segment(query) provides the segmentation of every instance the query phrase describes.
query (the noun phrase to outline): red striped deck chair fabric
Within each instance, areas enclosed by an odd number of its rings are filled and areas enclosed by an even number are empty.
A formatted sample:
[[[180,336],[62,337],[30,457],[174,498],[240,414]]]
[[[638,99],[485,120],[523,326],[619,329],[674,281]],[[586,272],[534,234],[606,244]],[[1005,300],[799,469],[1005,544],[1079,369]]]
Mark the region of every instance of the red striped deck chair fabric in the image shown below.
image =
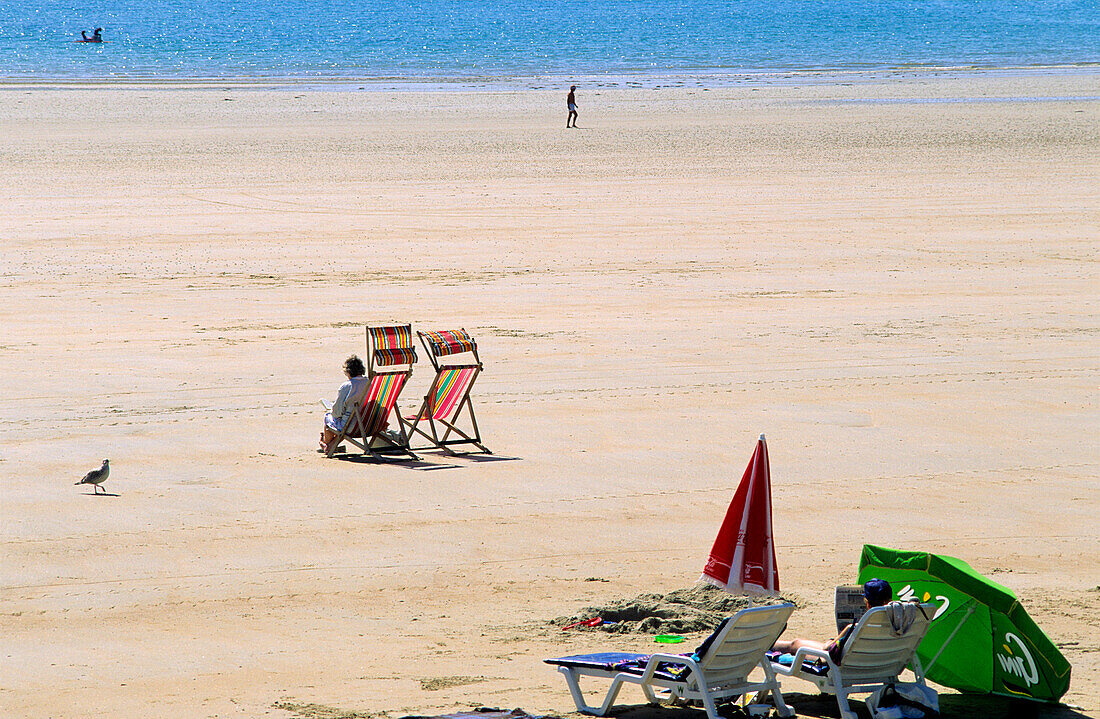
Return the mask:
[[[411,325],[398,325],[370,326],[366,328],[367,334],[368,362],[368,374],[373,376],[377,367],[391,367],[401,365],[407,365],[411,367],[417,360],[414,342],[412,336]]]
[[[417,332],[436,373],[417,414],[406,418],[410,425],[410,437],[418,436],[430,441],[430,446],[452,452],[454,446],[469,445],[484,453],[492,453],[482,443],[470,396],[474,382],[483,369],[474,339],[463,329],[434,332]],[[465,422],[461,421],[465,410]]]
[[[356,403],[354,415],[337,441],[332,443],[330,457],[341,439],[346,439],[367,454],[377,457],[384,455],[403,455],[407,458],[416,459],[410,448],[409,435],[405,432],[397,402],[401,392],[412,372],[412,366],[417,360],[410,325],[367,326],[368,375],[370,382],[360,402]],[[391,413],[398,417],[397,430],[388,431]]]

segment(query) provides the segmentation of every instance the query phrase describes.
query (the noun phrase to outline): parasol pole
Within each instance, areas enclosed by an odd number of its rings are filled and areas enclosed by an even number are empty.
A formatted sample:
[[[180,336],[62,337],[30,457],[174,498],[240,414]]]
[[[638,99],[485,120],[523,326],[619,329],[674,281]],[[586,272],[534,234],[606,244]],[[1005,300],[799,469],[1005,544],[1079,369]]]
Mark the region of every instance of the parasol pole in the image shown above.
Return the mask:
[[[974,599],[970,599],[969,605],[968,609],[952,632],[942,644],[939,650],[934,656],[926,667],[924,667],[925,674],[927,674],[951,641],[965,623],[965,622],[975,610],[973,603]]]

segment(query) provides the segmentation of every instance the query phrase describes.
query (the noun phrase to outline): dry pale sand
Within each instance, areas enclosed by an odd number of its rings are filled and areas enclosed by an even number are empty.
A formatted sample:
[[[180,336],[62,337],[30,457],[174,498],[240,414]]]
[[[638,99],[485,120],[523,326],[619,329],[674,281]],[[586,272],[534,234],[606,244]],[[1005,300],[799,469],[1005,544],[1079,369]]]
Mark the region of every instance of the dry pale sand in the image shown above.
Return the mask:
[[[789,631],[819,637],[830,631],[832,586],[852,581],[863,542],[952,553],[1012,588],[1074,666],[1064,717],[1100,714],[1100,501],[1097,388],[1100,377],[1100,75],[1035,74],[962,78],[925,76],[718,89],[579,89],[581,130],[565,131],[563,90],[410,93],[202,88],[0,88],[0,475],[0,634],[0,716],[37,718],[396,717],[488,705],[564,714],[573,708],[563,681],[540,659],[575,650],[651,648],[650,638],[564,634],[545,620],[611,599],[690,586],[697,577],[758,433],[769,436],[781,584],[802,600]],[[477,336],[487,368],[474,393],[491,460],[428,455],[412,467],[325,460],[313,452],[323,398],[334,396],[344,356],[363,349],[364,323],[403,320],[423,329],[463,326]],[[107,498],[72,484],[107,456],[113,463]],[[1007,704],[944,698],[952,716],[1005,716]],[[788,680],[802,715],[835,716],[835,706]],[[407,391],[407,410],[431,377],[424,361]]]

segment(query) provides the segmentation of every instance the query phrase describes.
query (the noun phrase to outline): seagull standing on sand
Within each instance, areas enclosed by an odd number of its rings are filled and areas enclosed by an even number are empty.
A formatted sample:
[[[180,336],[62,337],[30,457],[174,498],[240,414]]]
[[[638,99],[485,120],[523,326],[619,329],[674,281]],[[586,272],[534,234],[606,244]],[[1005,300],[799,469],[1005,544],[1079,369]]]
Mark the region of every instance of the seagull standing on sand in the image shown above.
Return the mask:
[[[89,472],[75,485],[88,484],[93,485],[93,493],[98,494],[99,485],[108,478],[110,469],[108,459],[104,459],[102,466],[98,469]]]

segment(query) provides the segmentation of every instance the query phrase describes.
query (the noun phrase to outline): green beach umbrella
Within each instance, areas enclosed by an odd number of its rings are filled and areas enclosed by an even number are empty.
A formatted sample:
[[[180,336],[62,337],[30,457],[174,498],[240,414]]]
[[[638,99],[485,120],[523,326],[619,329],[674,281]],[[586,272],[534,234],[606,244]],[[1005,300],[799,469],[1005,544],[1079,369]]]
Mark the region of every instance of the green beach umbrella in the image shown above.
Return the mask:
[[[966,563],[956,558],[922,552],[896,550],[864,544],[859,569],[859,583],[877,577],[889,581],[899,599],[906,600],[913,598],[934,603],[939,607],[917,654],[929,680],[968,693],[990,693],[1017,698],[1056,701],[1067,691],[1070,677],[1070,664],[1027,614],[1011,590],[978,574]]]

